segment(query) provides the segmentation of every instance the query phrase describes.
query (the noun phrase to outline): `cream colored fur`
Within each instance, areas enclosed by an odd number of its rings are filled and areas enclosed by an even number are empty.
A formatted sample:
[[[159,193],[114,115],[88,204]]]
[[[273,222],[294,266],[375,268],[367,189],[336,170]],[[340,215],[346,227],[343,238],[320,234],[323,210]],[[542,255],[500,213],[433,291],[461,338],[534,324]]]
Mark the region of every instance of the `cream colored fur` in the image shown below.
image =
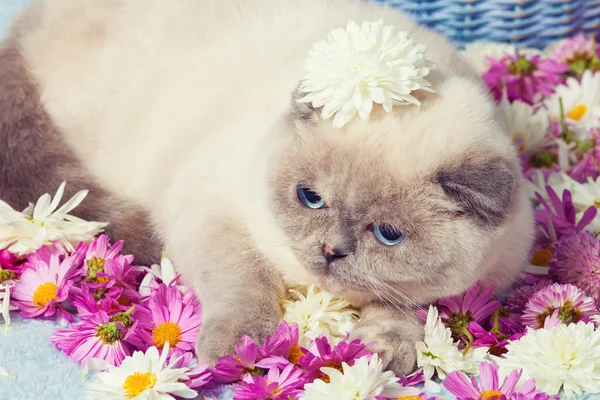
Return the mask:
[[[489,119],[495,110],[477,78],[444,38],[422,29],[392,9],[351,0],[39,0],[23,16],[14,29],[28,66],[38,83],[46,110],[71,146],[102,185],[141,204],[151,212],[158,230],[166,241],[166,251],[188,281],[203,280],[206,246],[219,246],[209,228],[217,215],[230,219],[233,225],[240,224],[249,232],[243,244],[254,247],[279,270],[287,284],[314,280],[290,248],[289,240],[275,222],[268,195],[269,159],[291,139],[284,133],[292,93],[303,74],[303,62],[311,45],[334,27],[345,26],[347,19],[359,21],[380,19],[409,31],[412,39],[427,46],[426,56],[438,64],[431,76],[437,95],[418,95],[432,100],[421,107],[397,108],[392,115],[372,115],[372,123],[353,122],[341,131],[332,130],[329,120],[318,123],[324,139],[349,147],[380,143],[373,146],[397,173],[398,181],[408,181],[434,173],[439,166],[461,163],[469,153],[465,149],[479,147],[475,160],[489,154],[506,158],[521,183],[519,168],[511,142],[502,131],[499,121]],[[495,244],[479,256],[484,266],[454,286],[439,282],[414,290],[413,298],[424,301],[446,294],[458,293],[479,278],[505,286],[513,279],[529,248],[532,216],[520,187],[511,215],[494,237]],[[231,306],[226,294],[238,287],[227,284],[230,271],[222,269],[223,279],[210,288],[196,286],[209,319]],[[217,234],[219,241],[229,241],[236,229]]]

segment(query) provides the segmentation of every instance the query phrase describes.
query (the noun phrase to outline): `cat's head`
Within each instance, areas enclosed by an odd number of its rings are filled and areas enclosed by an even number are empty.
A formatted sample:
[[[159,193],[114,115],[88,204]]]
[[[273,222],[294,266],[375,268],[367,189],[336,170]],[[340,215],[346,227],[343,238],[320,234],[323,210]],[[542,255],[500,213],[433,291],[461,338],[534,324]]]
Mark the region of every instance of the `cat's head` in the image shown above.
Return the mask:
[[[436,94],[420,93],[421,106],[395,107],[392,113],[374,111],[368,123],[357,119],[341,129],[333,129],[330,121],[320,120],[319,111],[302,104],[294,104],[281,134],[288,137],[275,159],[276,169],[271,178],[272,202],[280,226],[289,238],[295,255],[323,287],[340,294],[348,292],[374,293],[403,302],[422,302],[463,291],[486,273],[486,257],[507,232],[506,223],[522,199],[521,178],[514,147],[494,117],[495,105],[479,82],[456,78],[440,79]],[[525,242],[532,227],[525,225]]]

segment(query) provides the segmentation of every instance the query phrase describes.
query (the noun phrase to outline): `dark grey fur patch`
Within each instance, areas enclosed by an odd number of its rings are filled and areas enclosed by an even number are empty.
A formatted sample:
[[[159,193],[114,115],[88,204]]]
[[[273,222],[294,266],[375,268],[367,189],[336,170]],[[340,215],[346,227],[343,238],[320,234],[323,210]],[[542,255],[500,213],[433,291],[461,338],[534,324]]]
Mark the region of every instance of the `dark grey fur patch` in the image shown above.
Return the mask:
[[[97,184],[66,144],[44,110],[39,98],[39,93],[14,42],[10,39],[0,44],[0,198],[16,209],[24,209],[30,201],[35,201],[43,193],[54,193],[62,181],[67,181],[65,196],[66,200],[77,191],[83,189],[89,189],[89,195],[73,214],[84,219],[111,222],[105,231],[113,240],[125,240],[124,252],[135,255],[137,264],[147,264],[160,259],[161,243],[151,226],[148,214],[137,206],[123,201]]]
[[[515,176],[502,159],[494,159],[482,164],[463,164],[454,169],[439,171],[436,176],[437,181],[448,196],[460,204],[466,213],[477,219],[483,226],[496,227],[502,223],[512,203],[516,183]]]

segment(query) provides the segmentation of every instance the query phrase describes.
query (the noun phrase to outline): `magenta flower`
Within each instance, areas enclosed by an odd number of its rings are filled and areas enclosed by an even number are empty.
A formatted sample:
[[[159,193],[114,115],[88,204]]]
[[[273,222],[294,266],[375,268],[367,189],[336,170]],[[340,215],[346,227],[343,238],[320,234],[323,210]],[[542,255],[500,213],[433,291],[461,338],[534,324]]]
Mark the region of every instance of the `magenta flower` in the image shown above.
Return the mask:
[[[211,372],[208,363],[197,364],[196,359],[192,352],[183,352],[176,350],[170,355],[168,366],[173,369],[180,368],[187,368],[188,370],[186,373],[190,379],[184,382],[189,388],[197,391],[198,390],[206,386],[211,380]]]
[[[399,381],[402,386],[407,387],[413,387],[425,382],[424,373],[421,369],[409,375],[403,376],[401,376]]]
[[[559,46],[555,48],[552,57],[559,63],[569,66],[571,74],[577,77],[581,76],[585,70],[589,69],[593,71],[600,71],[600,61],[597,56],[600,48],[592,38],[581,34],[579,34],[562,42]]]
[[[367,349],[372,343],[365,345],[358,339],[348,341],[348,337],[333,347],[332,348],[326,336],[322,336],[313,341],[304,356],[300,357],[299,364],[307,373],[307,378],[310,381],[326,376],[321,372],[321,368],[326,366],[341,369],[344,362],[350,366],[354,365],[354,361],[366,355],[369,360],[373,353]]]
[[[563,81],[562,75],[570,69],[566,66],[560,64],[553,60],[547,59],[542,59],[540,55],[534,55],[530,58],[520,54],[508,55],[499,60],[487,58],[491,65],[488,71],[482,75],[498,102],[505,91],[509,102],[519,100],[532,105],[539,99],[554,93],[554,87]]]
[[[266,376],[255,376],[248,374],[244,377],[242,383],[235,388],[235,392],[234,399],[239,400],[287,400],[295,397],[302,393],[305,381],[302,377],[303,373],[292,364],[288,364],[281,372],[278,368],[271,368]]]
[[[445,325],[451,329],[455,338],[464,334],[469,324],[474,321],[475,322],[481,323],[500,307],[500,302],[495,300],[491,300],[494,286],[490,286],[480,293],[481,287],[481,282],[477,282],[476,284],[466,291],[464,295],[459,295],[439,300],[437,305],[440,316]],[[421,309],[417,314],[420,319],[424,322],[426,319],[427,312]]]
[[[514,290],[504,299],[504,303],[506,308],[511,314],[520,315],[528,302],[532,295],[537,292],[541,289],[548,286],[553,283],[550,279],[543,279],[531,285],[525,285],[521,286]]]
[[[279,367],[284,368],[288,363],[298,364],[299,358],[305,355],[306,351],[299,346],[299,333],[297,324],[289,324],[285,321],[281,321],[273,335],[266,337],[263,347],[259,349],[262,359],[258,365],[263,368]]]
[[[220,357],[213,371],[213,381],[217,383],[230,383],[239,382],[246,373],[261,375],[265,370],[257,366],[257,363],[260,359],[259,348],[253,340],[246,336],[243,336],[242,343],[235,346],[236,357],[229,355]]]
[[[91,290],[86,290],[84,285],[84,290],[76,287],[72,288],[71,293],[73,296],[72,304],[76,309],[79,316],[83,318],[96,314],[99,311],[103,311],[110,314],[119,310],[125,310],[128,309],[117,301],[121,297],[122,289],[116,287],[112,287],[107,291],[103,293],[101,297],[97,296],[95,298],[95,291]]]
[[[529,380],[516,389],[516,386],[521,376],[522,371],[512,371],[503,382],[499,382],[498,367],[496,363],[482,362],[479,367],[480,377],[479,383],[474,379],[469,379],[464,373],[455,371],[449,374],[443,384],[446,389],[456,396],[457,400],[478,400],[483,399],[508,400],[513,398],[516,393],[526,396],[525,398],[529,399],[541,392],[535,391],[535,379]]]
[[[600,156],[597,151],[593,151],[594,155],[591,151],[587,151],[582,157],[568,172],[568,175],[573,179],[580,183],[586,183],[588,178],[596,179],[600,175],[600,171],[598,168]]]
[[[198,335],[202,319],[200,304],[190,289],[183,294],[175,285],[169,286],[162,284],[151,294],[148,304],[151,314],[151,320],[142,325],[143,330],[141,336],[145,342],[162,349],[166,342],[169,341],[169,353],[177,349],[184,352],[193,349]]]
[[[568,284],[572,284],[586,291],[588,294],[600,302],[600,241],[593,236],[590,232],[577,232],[570,235],[563,236],[554,247],[549,273],[552,278],[558,282]]]
[[[553,314],[555,310],[558,310],[558,318],[565,324],[581,321],[587,322],[590,316],[598,313],[594,299],[586,296],[582,290],[573,285],[555,283],[540,290],[532,295],[524,310],[522,317],[522,321],[524,325],[537,329],[542,328],[547,317]]]
[[[571,191],[563,190],[562,201],[550,186],[545,186],[551,202],[551,206],[542,195],[536,192],[536,196],[542,205],[544,209],[537,209],[534,211],[537,224],[544,228],[547,233],[554,232],[557,239],[559,239],[563,236],[578,231],[582,231],[587,225],[593,221],[597,213],[597,208],[592,205],[585,211],[580,221],[577,223],[576,215],[576,211],[572,201]]]
[[[5,249],[0,251],[0,284],[7,281],[12,280],[16,280],[21,272],[21,267],[19,263],[18,257],[9,251]]]
[[[69,328],[59,329],[49,338],[53,345],[67,354],[75,361],[83,364],[90,358],[100,358],[115,366],[119,366],[126,356],[130,356],[134,346],[129,342],[137,327],[137,322],[133,322],[128,328],[123,322],[116,321],[104,311],[99,311]]]
[[[120,252],[123,246],[123,241],[119,241],[111,246],[109,244],[109,239],[107,235],[101,235],[94,240],[90,245],[86,244],[76,250],[79,252],[85,252],[83,259],[85,265],[85,269],[81,271],[82,276],[86,282],[97,283],[103,281],[102,276],[98,274],[106,274],[105,276],[114,277],[118,273],[124,270],[126,266],[130,266],[133,261],[133,256],[129,255],[125,256],[121,255]],[[105,271],[105,267],[108,267],[107,263],[111,264],[116,263],[118,266],[112,265],[110,271]]]
[[[510,341],[517,340],[525,334],[523,332],[511,334],[505,334],[492,331],[486,331],[482,326],[475,322],[471,322],[468,329],[474,339],[472,345],[474,347],[485,347],[489,348],[488,353],[496,356],[500,356],[507,352],[506,346]]]
[[[52,255],[47,263],[41,259],[38,259],[33,262],[29,262],[29,267],[25,269],[13,289],[12,296],[15,300],[15,305],[21,309],[21,315],[27,318],[31,318],[41,316],[47,317],[58,314],[59,318],[63,318],[70,322],[72,321],[72,316],[64,310],[61,303],[67,300],[70,288],[73,286],[73,281],[64,278],[71,273],[74,267],[72,258],[68,257],[61,261],[57,255]]]

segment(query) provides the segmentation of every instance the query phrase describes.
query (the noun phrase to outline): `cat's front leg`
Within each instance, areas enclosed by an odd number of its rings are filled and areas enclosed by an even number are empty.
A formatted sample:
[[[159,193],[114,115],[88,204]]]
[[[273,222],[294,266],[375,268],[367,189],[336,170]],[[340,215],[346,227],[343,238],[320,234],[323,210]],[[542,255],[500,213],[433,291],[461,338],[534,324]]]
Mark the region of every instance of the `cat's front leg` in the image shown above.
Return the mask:
[[[242,222],[231,218],[212,215],[201,225],[201,230],[183,240],[173,241],[168,251],[185,281],[193,286],[202,306],[203,320],[196,346],[197,355],[200,361],[206,361],[213,364],[221,356],[234,353],[234,345],[241,342],[242,335],[247,335],[260,345],[264,342],[265,336],[274,332],[282,317],[280,303],[285,291],[281,276],[259,250],[255,249],[253,239],[248,235]]]
[[[383,362],[385,368],[393,371],[399,376],[412,372],[416,366],[416,351],[415,344],[424,338],[424,327],[417,318],[414,310],[394,307],[377,303],[365,305],[361,310],[361,319],[350,336],[361,339],[364,343],[377,342],[370,350],[378,353]]]

